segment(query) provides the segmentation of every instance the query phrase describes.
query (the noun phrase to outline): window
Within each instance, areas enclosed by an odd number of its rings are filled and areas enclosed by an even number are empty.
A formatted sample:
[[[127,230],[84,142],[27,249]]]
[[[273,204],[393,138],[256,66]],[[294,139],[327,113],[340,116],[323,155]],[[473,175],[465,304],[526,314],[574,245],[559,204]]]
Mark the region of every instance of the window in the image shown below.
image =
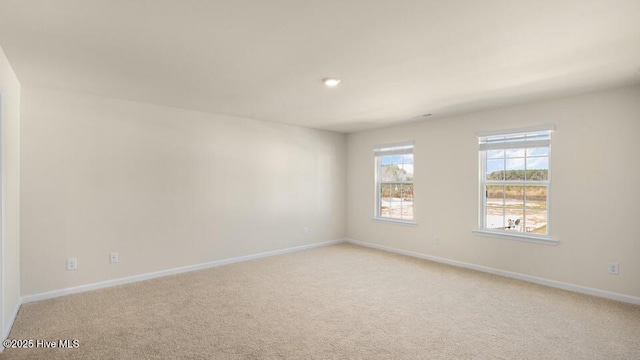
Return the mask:
[[[480,229],[510,234],[525,235],[532,237],[549,237],[549,219],[548,215],[550,176],[549,168],[550,158],[550,146],[552,125],[539,128],[508,132],[479,135],[479,143],[481,178],[481,190]]]
[[[413,222],[414,214],[414,162],[413,151],[414,145],[412,141],[406,143],[378,146],[374,149],[376,172],[376,209],[375,217],[378,219],[398,221]]]

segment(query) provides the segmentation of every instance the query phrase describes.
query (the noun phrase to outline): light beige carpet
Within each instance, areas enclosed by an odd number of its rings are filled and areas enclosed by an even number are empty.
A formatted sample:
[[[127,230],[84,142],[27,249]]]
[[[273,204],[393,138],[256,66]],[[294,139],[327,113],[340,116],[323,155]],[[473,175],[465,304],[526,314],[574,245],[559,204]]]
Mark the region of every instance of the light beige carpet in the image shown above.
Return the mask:
[[[640,307],[564,291],[346,244],[332,246],[251,261],[23,305],[9,339],[79,339],[78,349],[7,349],[0,357],[12,359],[403,359],[640,359]]]

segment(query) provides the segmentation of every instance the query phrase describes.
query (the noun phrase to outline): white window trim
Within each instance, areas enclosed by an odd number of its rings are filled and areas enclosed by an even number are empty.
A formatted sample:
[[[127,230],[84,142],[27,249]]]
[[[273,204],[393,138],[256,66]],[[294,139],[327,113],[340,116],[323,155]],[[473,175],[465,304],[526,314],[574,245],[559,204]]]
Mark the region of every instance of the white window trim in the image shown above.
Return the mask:
[[[402,148],[411,147],[411,154],[414,154],[415,148],[415,141],[406,141],[404,142],[376,145],[374,147],[374,162],[375,170],[374,177],[375,185],[374,204],[375,202],[374,216],[371,220],[375,222],[395,224],[395,225],[416,226],[415,218],[415,205],[413,211],[413,219],[402,219],[383,217],[380,214],[380,183],[378,180],[378,170],[379,166],[378,161],[379,156],[390,155],[398,155],[409,153],[404,150],[384,152],[384,154],[380,154],[380,149],[389,148]],[[414,186],[414,205],[415,203],[415,186]],[[415,160],[414,162],[414,175],[415,173]],[[415,184],[415,181],[415,180],[409,183]]]
[[[478,138],[481,137],[497,136],[502,135],[508,135],[526,133],[532,132],[549,131],[555,131],[555,124],[546,124],[544,125],[512,129],[479,132],[476,134]]]
[[[406,220],[389,218],[379,217],[374,217],[370,220],[374,222],[385,223],[389,223],[397,225],[406,226],[417,226],[417,222],[416,222],[412,220]],[[415,213],[414,216],[415,218]]]
[[[548,245],[558,245],[559,241],[556,239],[549,236],[539,235],[533,235],[525,233],[508,233],[503,231],[486,229],[473,229],[472,231],[475,235],[482,236],[507,239],[527,242],[538,243]]]
[[[537,235],[528,233],[510,232],[484,228],[484,221],[486,208],[484,199],[485,195],[483,190],[486,182],[484,176],[486,156],[486,150],[479,150],[479,161],[478,202],[479,206],[478,229],[472,229],[472,233],[481,236],[494,237],[550,245],[558,245],[559,241],[552,236],[551,219],[551,205],[549,200],[551,197],[551,144],[549,144],[549,162],[548,179],[546,183],[547,189],[547,235]],[[494,131],[481,132],[477,133],[477,138],[504,135],[511,135],[534,132],[547,131],[553,132],[556,126],[552,124],[546,124],[540,126]]]

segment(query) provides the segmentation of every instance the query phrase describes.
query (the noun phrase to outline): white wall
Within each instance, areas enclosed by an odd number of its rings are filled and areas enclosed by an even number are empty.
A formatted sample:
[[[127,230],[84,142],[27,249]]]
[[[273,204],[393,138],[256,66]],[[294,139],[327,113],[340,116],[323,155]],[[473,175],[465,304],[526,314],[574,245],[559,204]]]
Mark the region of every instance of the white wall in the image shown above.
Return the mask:
[[[0,49],[0,104],[1,112],[0,117],[1,151],[3,171],[2,188],[2,205],[4,213],[4,221],[1,225],[3,245],[1,251],[1,258],[2,267],[1,272],[3,287],[0,325],[2,324],[0,331],[3,340],[8,335],[8,331],[12,323],[19,305],[20,295],[20,152],[20,85],[1,48]]]
[[[443,258],[634,296],[640,296],[640,242],[634,225],[640,216],[639,162],[635,158],[640,152],[640,87],[623,88],[544,102],[345,135],[328,132],[40,88],[22,88],[22,296],[160,270],[340,238],[345,234],[354,239]],[[548,123],[557,125],[553,136],[551,228],[560,245],[552,246],[472,235],[471,230],[477,226],[478,174],[476,132],[532,126]],[[375,144],[415,140],[416,228],[372,222],[374,185],[372,149]],[[78,257],[79,270],[65,271],[65,258]],[[620,275],[607,275],[607,262],[621,262]],[[108,252],[119,251],[121,263],[109,265]],[[300,235],[303,225],[312,228],[310,237]],[[433,243],[435,235],[442,237],[440,246]]]
[[[516,107],[477,113],[352,134],[348,135],[348,238],[394,248],[632,296],[640,296],[640,237],[637,226],[640,218],[640,160],[640,87],[630,87]],[[551,177],[552,175],[550,218],[553,237],[560,241],[559,245],[553,246],[472,235],[471,230],[477,227],[478,211],[478,173],[477,132],[539,125],[553,123],[557,126],[552,138]],[[371,222],[374,211],[374,165],[372,152],[374,145],[397,142],[415,139],[415,216],[418,226],[411,227]],[[607,274],[607,262],[620,262],[620,274],[616,276]],[[434,244],[434,236],[441,236],[441,245]]]
[[[22,296],[161,270],[341,238],[345,233],[346,136],[342,134],[113,99],[25,86],[22,96]],[[78,271],[65,271],[65,258],[78,258]],[[120,263],[109,265],[108,253],[119,251]],[[309,226],[311,235],[302,237],[302,227]]]

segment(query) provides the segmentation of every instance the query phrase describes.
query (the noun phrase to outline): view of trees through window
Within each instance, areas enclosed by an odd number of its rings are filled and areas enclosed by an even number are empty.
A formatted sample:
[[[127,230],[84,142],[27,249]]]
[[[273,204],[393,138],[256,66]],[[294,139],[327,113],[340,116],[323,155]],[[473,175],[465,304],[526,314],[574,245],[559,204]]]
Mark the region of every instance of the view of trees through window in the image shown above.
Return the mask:
[[[413,201],[414,194],[413,175],[414,171],[413,154],[398,155],[382,156],[378,157],[378,161],[379,203],[379,217],[407,220],[413,220]]]
[[[549,169],[549,147],[531,148],[497,150],[490,150],[486,151],[485,206],[485,227],[491,229],[499,229],[545,235],[547,234],[548,177]]]

